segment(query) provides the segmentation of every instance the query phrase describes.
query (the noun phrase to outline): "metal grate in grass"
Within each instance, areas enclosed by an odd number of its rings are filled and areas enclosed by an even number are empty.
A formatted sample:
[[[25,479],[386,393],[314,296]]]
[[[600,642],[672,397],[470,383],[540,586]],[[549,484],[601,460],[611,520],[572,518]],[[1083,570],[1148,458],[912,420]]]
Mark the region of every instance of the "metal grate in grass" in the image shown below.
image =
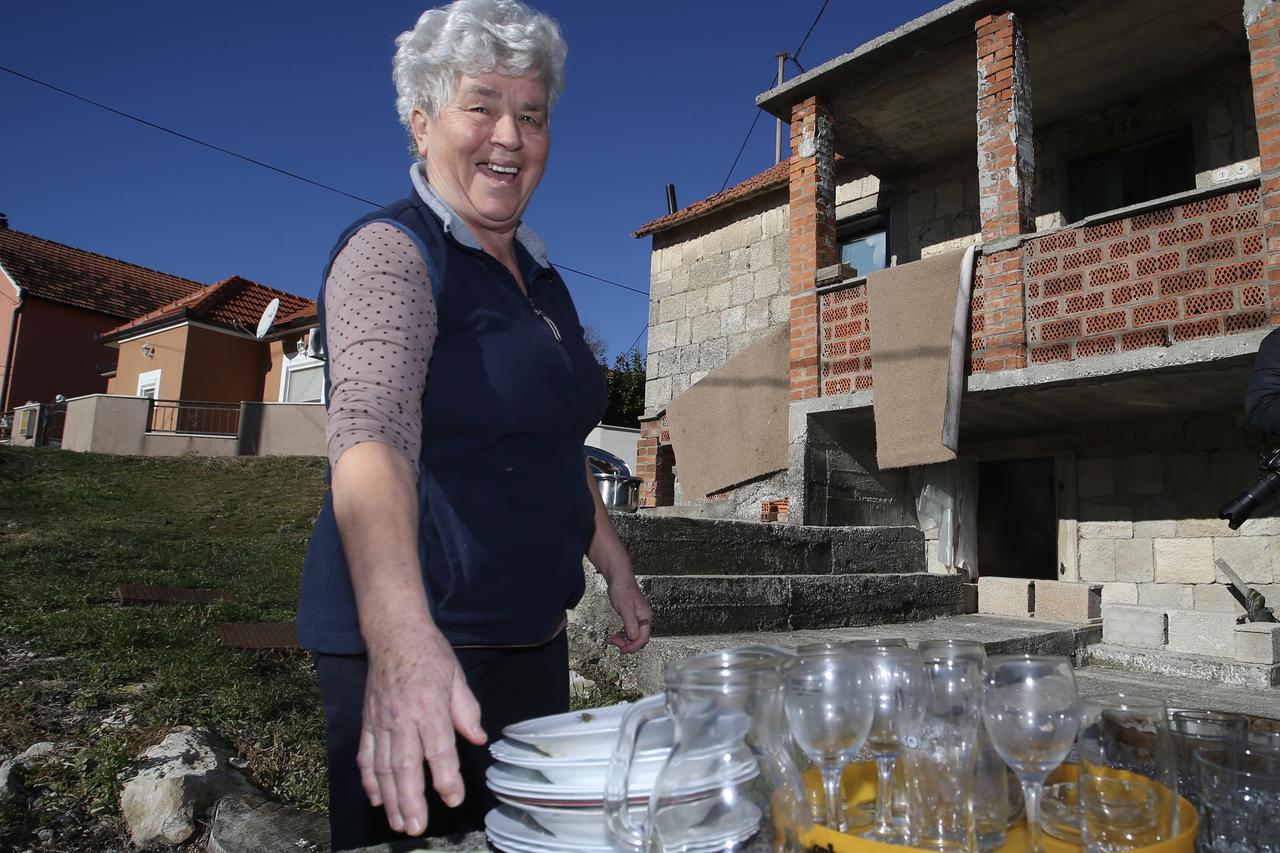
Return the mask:
[[[236,602],[234,594],[222,590],[142,585],[120,585],[117,590],[117,598],[122,605],[139,604]]]
[[[233,648],[254,649],[292,649],[299,648],[295,623],[230,623],[221,625],[217,629],[218,635],[226,645]]]

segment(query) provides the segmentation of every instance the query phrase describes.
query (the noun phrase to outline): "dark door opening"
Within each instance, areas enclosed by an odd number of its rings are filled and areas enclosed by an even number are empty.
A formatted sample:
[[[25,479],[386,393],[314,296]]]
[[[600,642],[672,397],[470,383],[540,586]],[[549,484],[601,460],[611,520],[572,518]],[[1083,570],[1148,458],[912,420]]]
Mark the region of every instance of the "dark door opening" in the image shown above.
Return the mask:
[[[979,463],[979,478],[977,520],[978,566],[980,575],[1052,580],[1058,579],[1054,459],[1040,458],[985,461]]]

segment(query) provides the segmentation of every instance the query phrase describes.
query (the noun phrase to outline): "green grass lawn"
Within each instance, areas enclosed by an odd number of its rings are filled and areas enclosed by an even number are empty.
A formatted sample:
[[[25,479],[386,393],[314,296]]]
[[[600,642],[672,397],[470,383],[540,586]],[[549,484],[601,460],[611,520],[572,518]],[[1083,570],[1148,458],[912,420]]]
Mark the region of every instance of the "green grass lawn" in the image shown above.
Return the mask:
[[[0,707],[0,756],[10,756],[41,740],[75,742],[78,756],[36,780],[43,792],[24,821],[41,822],[72,811],[108,817],[118,812],[118,777],[138,751],[175,723],[215,727],[246,758],[255,781],[284,802],[312,808],[325,808],[323,724],[313,669],[305,652],[244,652],[222,647],[213,630],[224,621],[292,621],[305,545],[323,496],[325,461],[318,458],[139,458],[3,447],[0,452]],[[113,595],[117,586],[126,583],[218,588],[236,594],[236,604],[120,606]],[[109,716],[128,719],[123,726],[102,725]]]

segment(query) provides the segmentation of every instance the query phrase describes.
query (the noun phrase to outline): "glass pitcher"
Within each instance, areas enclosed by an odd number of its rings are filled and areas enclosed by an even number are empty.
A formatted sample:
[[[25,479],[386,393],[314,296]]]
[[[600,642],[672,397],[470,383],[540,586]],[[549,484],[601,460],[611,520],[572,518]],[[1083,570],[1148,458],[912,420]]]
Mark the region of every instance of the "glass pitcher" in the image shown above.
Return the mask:
[[[747,647],[704,655],[668,664],[664,670],[666,692],[635,703],[622,720],[605,785],[605,816],[609,835],[618,849],[656,853],[713,853],[717,851],[790,853],[801,850],[799,837],[812,823],[800,775],[791,758],[783,711],[781,671],[792,658],[789,653],[767,647]],[[675,732],[672,751],[653,788],[644,825],[637,824],[628,808],[627,779],[640,729],[650,721],[670,716]]]

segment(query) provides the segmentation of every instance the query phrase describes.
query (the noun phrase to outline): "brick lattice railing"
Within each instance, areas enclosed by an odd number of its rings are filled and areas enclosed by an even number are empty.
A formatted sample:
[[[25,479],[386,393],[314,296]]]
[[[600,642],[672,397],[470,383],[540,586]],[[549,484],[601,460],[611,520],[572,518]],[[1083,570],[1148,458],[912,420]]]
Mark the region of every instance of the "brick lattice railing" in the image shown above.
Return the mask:
[[[823,395],[841,394],[872,388],[872,364],[869,307],[865,283],[851,287],[821,294],[819,298],[819,317],[821,329],[821,386]]]
[[[1259,189],[1251,186],[1118,219],[1028,238],[1022,246],[979,258],[971,304],[971,373],[1047,363],[1111,354],[1265,327],[1271,322]],[[827,396],[873,388],[870,312],[865,283],[819,293],[821,393]]]
[[[1265,261],[1258,188],[1247,188],[1098,224],[1064,230],[1026,241],[1023,248],[1030,363],[1039,364],[1122,352],[1264,327],[1270,322],[1265,280]]]

